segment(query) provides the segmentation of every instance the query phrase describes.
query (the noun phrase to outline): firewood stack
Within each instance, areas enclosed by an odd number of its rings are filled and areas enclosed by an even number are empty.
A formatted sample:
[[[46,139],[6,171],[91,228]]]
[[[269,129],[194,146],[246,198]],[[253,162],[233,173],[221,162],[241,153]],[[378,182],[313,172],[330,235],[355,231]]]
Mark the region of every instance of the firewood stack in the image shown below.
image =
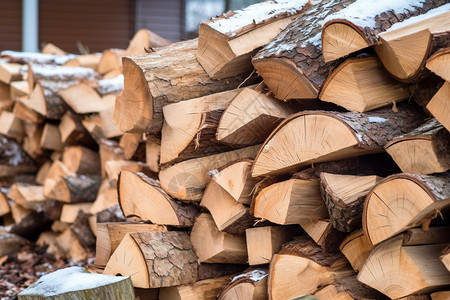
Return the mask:
[[[45,69],[27,61],[27,81],[8,87],[20,95],[5,104],[1,117],[5,143],[24,150],[19,159],[7,157],[7,174],[39,171],[33,185],[15,182],[6,197],[14,201],[10,209],[6,200],[3,222],[8,223],[7,210],[27,209],[45,216],[64,232],[56,237],[88,249],[94,242],[89,229],[97,236],[95,262],[89,266],[92,272],[131,277],[137,297],[148,299],[296,299],[308,294],[320,299],[444,299],[450,296],[449,250],[450,162],[450,75],[450,4],[438,0],[414,1],[384,1],[376,5],[364,0],[268,1],[219,16],[199,25],[199,38],[153,49],[139,55],[115,50],[104,51],[100,61],[116,62],[88,76],[80,71],[65,75]],[[113,109],[107,92],[99,88],[101,75],[114,74],[123,67],[123,89],[104,89],[117,93]],[[10,73],[10,81],[22,79],[21,66],[15,66],[17,72]],[[56,235],[46,231],[45,242],[56,246],[51,240]]]

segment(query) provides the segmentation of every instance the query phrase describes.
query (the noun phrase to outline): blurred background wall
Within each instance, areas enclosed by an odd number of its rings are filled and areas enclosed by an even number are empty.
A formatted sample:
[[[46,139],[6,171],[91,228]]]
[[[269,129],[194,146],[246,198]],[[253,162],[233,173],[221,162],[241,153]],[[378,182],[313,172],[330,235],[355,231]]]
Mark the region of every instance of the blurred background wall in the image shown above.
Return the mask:
[[[0,0],[0,50],[8,50],[25,51],[22,39],[26,27],[33,25],[36,37],[35,51],[39,50],[45,43],[51,42],[66,51],[74,53],[87,52],[98,52],[110,48],[126,48],[130,39],[136,31],[142,28],[146,28],[173,42],[196,37],[199,23],[229,10],[242,8],[262,0]],[[35,43],[31,36],[24,36],[26,41],[30,40]],[[29,15],[37,17],[35,21]]]

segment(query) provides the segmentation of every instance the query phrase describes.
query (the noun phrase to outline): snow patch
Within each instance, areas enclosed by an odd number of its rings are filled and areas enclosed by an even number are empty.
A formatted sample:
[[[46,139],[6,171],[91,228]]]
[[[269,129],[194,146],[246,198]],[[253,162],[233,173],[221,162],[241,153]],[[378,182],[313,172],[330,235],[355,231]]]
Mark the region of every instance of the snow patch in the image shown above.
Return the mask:
[[[50,65],[43,65],[33,64],[31,67],[33,71],[36,75],[40,75],[44,77],[55,77],[59,78],[63,80],[69,76],[78,77],[82,77],[88,79],[93,79],[98,75],[93,69],[84,67],[69,67]],[[22,67],[25,69],[27,66]]]
[[[49,274],[43,276],[35,283],[20,293],[19,295],[41,295],[44,297],[49,297],[65,293],[81,290],[92,289],[107,285],[108,284],[115,283],[126,279],[126,277],[89,273],[82,267],[68,267],[70,268],[61,269]]]
[[[424,0],[380,0],[376,1],[370,0],[358,0],[342,10],[326,18],[323,23],[324,23],[333,19],[345,19],[361,27],[375,28],[375,16],[387,11],[393,11],[396,13],[403,13],[409,10],[411,11],[415,10],[415,7],[422,7]]]
[[[382,123],[388,121],[384,118],[380,117],[368,117],[368,121],[371,123]]]
[[[448,13],[450,10],[450,3],[431,10],[424,14],[412,17],[402,22],[396,23],[389,28],[385,33],[389,32],[393,30],[399,29],[417,22],[423,21],[423,20],[434,17],[441,14]]]
[[[296,15],[308,2],[308,0],[280,0],[276,1],[269,1],[255,4],[241,10],[237,10],[234,15],[227,17],[221,16],[215,20],[213,19],[208,25],[212,28],[224,34],[231,33],[244,27],[252,24],[256,24],[260,23],[269,17],[275,17],[280,14],[286,13],[289,15]]]
[[[119,74],[119,75],[113,78],[100,80],[98,82],[98,86],[101,90],[103,94],[116,94],[122,90],[124,89],[124,78],[123,74]]]
[[[43,64],[52,62],[56,64],[61,65],[65,63],[69,60],[77,57],[78,56],[73,54],[61,55],[56,55],[39,53],[29,52],[22,52],[7,50],[0,52],[0,56],[9,56],[13,58],[20,59],[26,62],[32,62],[39,63]]]
[[[234,277],[233,278],[230,283],[232,283],[240,278],[248,278],[253,281],[256,282],[260,281],[265,278],[268,274],[267,271],[259,270],[252,270],[252,271],[241,274]]]
[[[220,172],[216,169],[212,170],[211,169],[208,173],[209,176],[212,177],[216,177],[219,173]]]

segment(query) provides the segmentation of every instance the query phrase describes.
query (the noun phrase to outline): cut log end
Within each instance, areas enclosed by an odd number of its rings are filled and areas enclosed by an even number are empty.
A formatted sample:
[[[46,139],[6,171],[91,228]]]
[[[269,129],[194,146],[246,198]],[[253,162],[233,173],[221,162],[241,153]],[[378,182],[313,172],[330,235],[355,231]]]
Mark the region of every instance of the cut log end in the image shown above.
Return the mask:
[[[370,46],[370,43],[366,39],[362,33],[350,24],[348,24],[343,20],[334,20],[324,25],[322,33],[322,48],[324,60],[326,62],[333,61]]]
[[[148,89],[147,81],[144,77],[144,73],[140,69],[138,65],[132,60],[128,58],[123,58],[124,82],[124,89],[122,94],[117,96],[114,114],[114,121],[122,132],[145,132],[151,122],[153,111],[152,97]]]
[[[253,63],[259,75],[263,77],[264,81],[276,98],[285,101],[293,99],[316,99],[319,91],[303,74],[301,70],[292,62],[290,60],[277,58],[269,58],[267,59],[262,59],[254,60]]]

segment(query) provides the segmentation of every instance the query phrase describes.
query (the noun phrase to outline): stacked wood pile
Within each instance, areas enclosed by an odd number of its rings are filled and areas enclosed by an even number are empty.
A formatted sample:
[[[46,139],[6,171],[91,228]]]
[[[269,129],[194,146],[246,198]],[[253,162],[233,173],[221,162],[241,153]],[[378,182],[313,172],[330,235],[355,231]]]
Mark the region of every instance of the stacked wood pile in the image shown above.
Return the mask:
[[[137,296],[143,299],[295,299],[311,294],[318,299],[448,299],[450,285],[448,220],[450,203],[449,90],[450,4],[438,0],[417,1],[386,1],[376,7],[363,0],[323,1],[269,1],[214,18],[200,25],[199,38],[166,46],[142,55],[129,55],[122,58],[124,86],[108,116],[115,121],[117,135],[101,136],[108,117],[101,118],[103,127],[94,121],[98,112],[82,107],[96,107],[96,101],[69,100],[72,86],[56,93],[68,107],[58,128],[60,132],[65,118],[85,129],[61,145],[61,160],[55,154],[41,185],[43,197],[28,201],[48,205],[50,199],[65,203],[61,215],[71,208],[74,223],[70,230],[82,246],[91,245],[88,227],[96,234],[96,258],[89,270],[105,274],[130,276]],[[92,83],[83,79],[74,94],[87,96]],[[28,110],[47,120],[52,119],[35,105]],[[11,136],[26,150],[25,135]],[[44,86],[35,75],[34,84]]]

